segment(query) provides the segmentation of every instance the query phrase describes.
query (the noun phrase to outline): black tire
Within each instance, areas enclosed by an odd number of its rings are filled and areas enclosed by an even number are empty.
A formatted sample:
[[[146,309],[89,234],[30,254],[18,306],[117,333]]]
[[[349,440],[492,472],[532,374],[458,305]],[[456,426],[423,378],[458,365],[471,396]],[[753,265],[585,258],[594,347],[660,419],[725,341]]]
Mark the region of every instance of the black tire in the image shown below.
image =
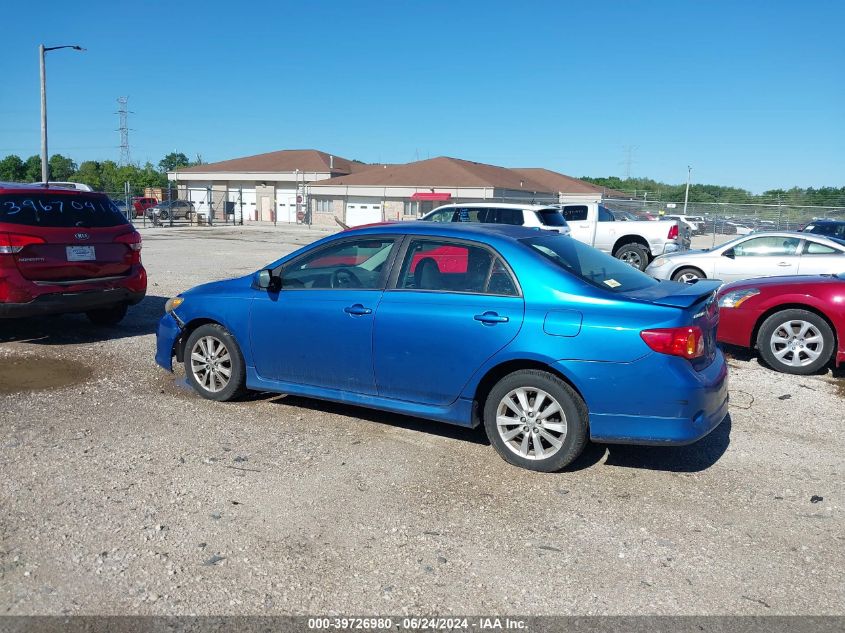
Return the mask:
[[[99,326],[112,326],[116,325],[125,317],[128,308],[127,304],[123,303],[111,307],[88,311],[86,315],[93,324]]]
[[[553,374],[537,370],[520,370],[503,377],[490,391],[484,403],[484,425],[489,440],[501,457],[509,463],[530,470],[542,472],[555,472],[564,468],[579,456],[586,444],[588,437],[588,411],[584,402],[571,386]],[[509,432],[517,432],[513,439],[514,444],[509,444],[500,432],[497,420],[503,408],[505,415],[517,414],[515,410],[507,408],[504,404],[506,397],[518,405],[518,398],[511,395],[521,388],[528,394],[527,401],[531,408],[540,399],[537,390],[541,390],[556,401],[562,414],[554,414],[539,422],[543,413],[551,408],[551,400],[547,405],[545,396],[537,411],[532,412],[531,419],[513,417],[514,423],[507,425]],[[537,457],[536,443],[539,438],[540,450],[550,450],[556,447],[544,439],[551,434],[560,441],[560,446],[550,457]],[[563,435],[553,435],[561,431],[545,426],[540,430],[536,427],[549,422],[557,427],[564,426]],[[525,457],[518,453],[517,443],[527,448]],[[534,399],[529,397],[534,392]]]
[[[699,279],[705,279],[706,275],[699,269],[692,267],[683,267],[672,274],[672,281],[679,281],[685,283],[690,283],[692,277]]]
[[[245,379],[245,365],[241,351],[235,339],[225,328],[218,324],[206,324],[199,327],[191,333],[185,345],[184,360],[186,378],[197,393],[204,398],[217,401],[229,401],[237,398],[246,392]],[[209,358],[216,359],[219,363],[208,369],[209,365],[205,365],[205,371],[196,368],[200,363],[194,364],[193,353],[201,339],[205,345],[205,349],[208,353],[203,352],[201,343],[199,354]],[[220,349],[210,350],[208,346],[211,338],[223,345],[228,355],[224,356]],[[215,390],[225,376],[225,370],[229,371],[228,381],[220,388]]]
[[[760,355],[769,367],[780,372],[801,375],[806,375],[815,373],[827,365],[835,351],[835,336],[827,321],[815,313],[800,309],[788,309],[774,313],[763,322],[759,330],[756,343]],[[781,340],[775,340],[776,334]]]
[[[165,210],[161,210],[159,214],[158,215],[158,220],[161,222],[169,221],[170,215],[169,211]]]
[[[614,253],[614,257],[627,263],[640,270],[645,270],[649,263],[650,257],[648,249],[640,243],[634,242],[630,242],[620,246]]]

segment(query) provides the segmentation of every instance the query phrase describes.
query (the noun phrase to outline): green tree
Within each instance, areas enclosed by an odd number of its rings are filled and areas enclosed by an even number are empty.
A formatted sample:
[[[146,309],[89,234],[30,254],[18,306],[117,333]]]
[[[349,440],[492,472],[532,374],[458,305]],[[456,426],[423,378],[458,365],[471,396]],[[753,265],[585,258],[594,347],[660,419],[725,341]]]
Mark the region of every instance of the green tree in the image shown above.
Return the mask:
[[[25,165],[22,159],[16,155],[8,155],[0,161],[0,181],[9,181],[13,182],[24,181],[26,174]]]
[[[36,182],[41,181],[41,159],[39,155],[32,155],[24,162],[24,176],[23,180],[27,182]]]
[[[55,154],[50,157],[48,162],[50,175],[50,180],[59,181],[67,181],[77,171],[77,166],[72,159],[65,157],[60,154]]]
[[[79,166],[75,174],[70,177],[70,181],[87,184],[97,191],[105,190],[103,183],[101,172],[101,164],[96,161],[83,161]]]
[[[178,152],[171,152],[164,157],[158,164],[159,170],[163,172],[173,171],[178,168],[183,168],[191,165],[191,161],[184,153]]]

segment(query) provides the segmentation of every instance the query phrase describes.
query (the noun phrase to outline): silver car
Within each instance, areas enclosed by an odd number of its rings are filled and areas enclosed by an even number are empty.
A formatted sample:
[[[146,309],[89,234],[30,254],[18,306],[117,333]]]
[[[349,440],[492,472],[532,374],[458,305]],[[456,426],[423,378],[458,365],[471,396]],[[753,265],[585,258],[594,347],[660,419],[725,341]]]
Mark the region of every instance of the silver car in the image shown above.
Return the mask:
[[[755,233],[742,236],[708,250],[700,251],[694,250],[656,257],[644,272],[658,279],[688,282],[703,278],[723,280],[727,282],[757,277],[794,275],[835,274],[845,272],[845,242],[807,233],[780,231]]]

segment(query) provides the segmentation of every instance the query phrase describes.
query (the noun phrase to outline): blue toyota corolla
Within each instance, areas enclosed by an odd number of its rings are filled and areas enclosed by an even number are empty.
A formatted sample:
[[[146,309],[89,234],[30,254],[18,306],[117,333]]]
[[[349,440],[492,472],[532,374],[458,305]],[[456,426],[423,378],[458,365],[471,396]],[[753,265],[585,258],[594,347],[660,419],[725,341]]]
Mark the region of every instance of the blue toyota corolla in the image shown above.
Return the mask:
[[[719,310],[713,296],[719,282],[701,281],[695,284],[656,281],[632,267],[570,237],[524,227],[407,222],[349,230],[311,244],[246,277],[201,285],[169,300],[157,332],[157,363],[172,372],[172,358],[184,363],[188,381],[202,397],[222,401],[236,398],[247,389],[287,393],[353,404],[467,426],[483,425],[494,448],[510,463],[537,471],[559,471],[578,456],[588,439],[607,443],[686,444],[704,437],[727,416],[727,365],[715,342]]]

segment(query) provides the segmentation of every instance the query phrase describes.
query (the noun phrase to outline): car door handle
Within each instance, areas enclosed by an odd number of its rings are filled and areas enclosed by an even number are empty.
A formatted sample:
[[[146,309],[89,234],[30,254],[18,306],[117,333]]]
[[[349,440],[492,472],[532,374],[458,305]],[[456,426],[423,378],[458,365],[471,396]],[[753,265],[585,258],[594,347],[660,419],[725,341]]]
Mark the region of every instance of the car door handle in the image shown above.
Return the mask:
[[[367,308],[360,304],[357,304],[344,308],[344,312],[351,315],[356,316],[366,315],[372,313],[372,309]]]
[[[492,311],[488,311],[484,313],[479,315],[475,315],[474,319],[483,323],[487,325],[492,325],[498,323],[502,323],[510,321],[507,316],[501,316]]]
[[[781,267],[786,267],[791,265],[790,263],[786,262],[779,262],[777,265]]]

